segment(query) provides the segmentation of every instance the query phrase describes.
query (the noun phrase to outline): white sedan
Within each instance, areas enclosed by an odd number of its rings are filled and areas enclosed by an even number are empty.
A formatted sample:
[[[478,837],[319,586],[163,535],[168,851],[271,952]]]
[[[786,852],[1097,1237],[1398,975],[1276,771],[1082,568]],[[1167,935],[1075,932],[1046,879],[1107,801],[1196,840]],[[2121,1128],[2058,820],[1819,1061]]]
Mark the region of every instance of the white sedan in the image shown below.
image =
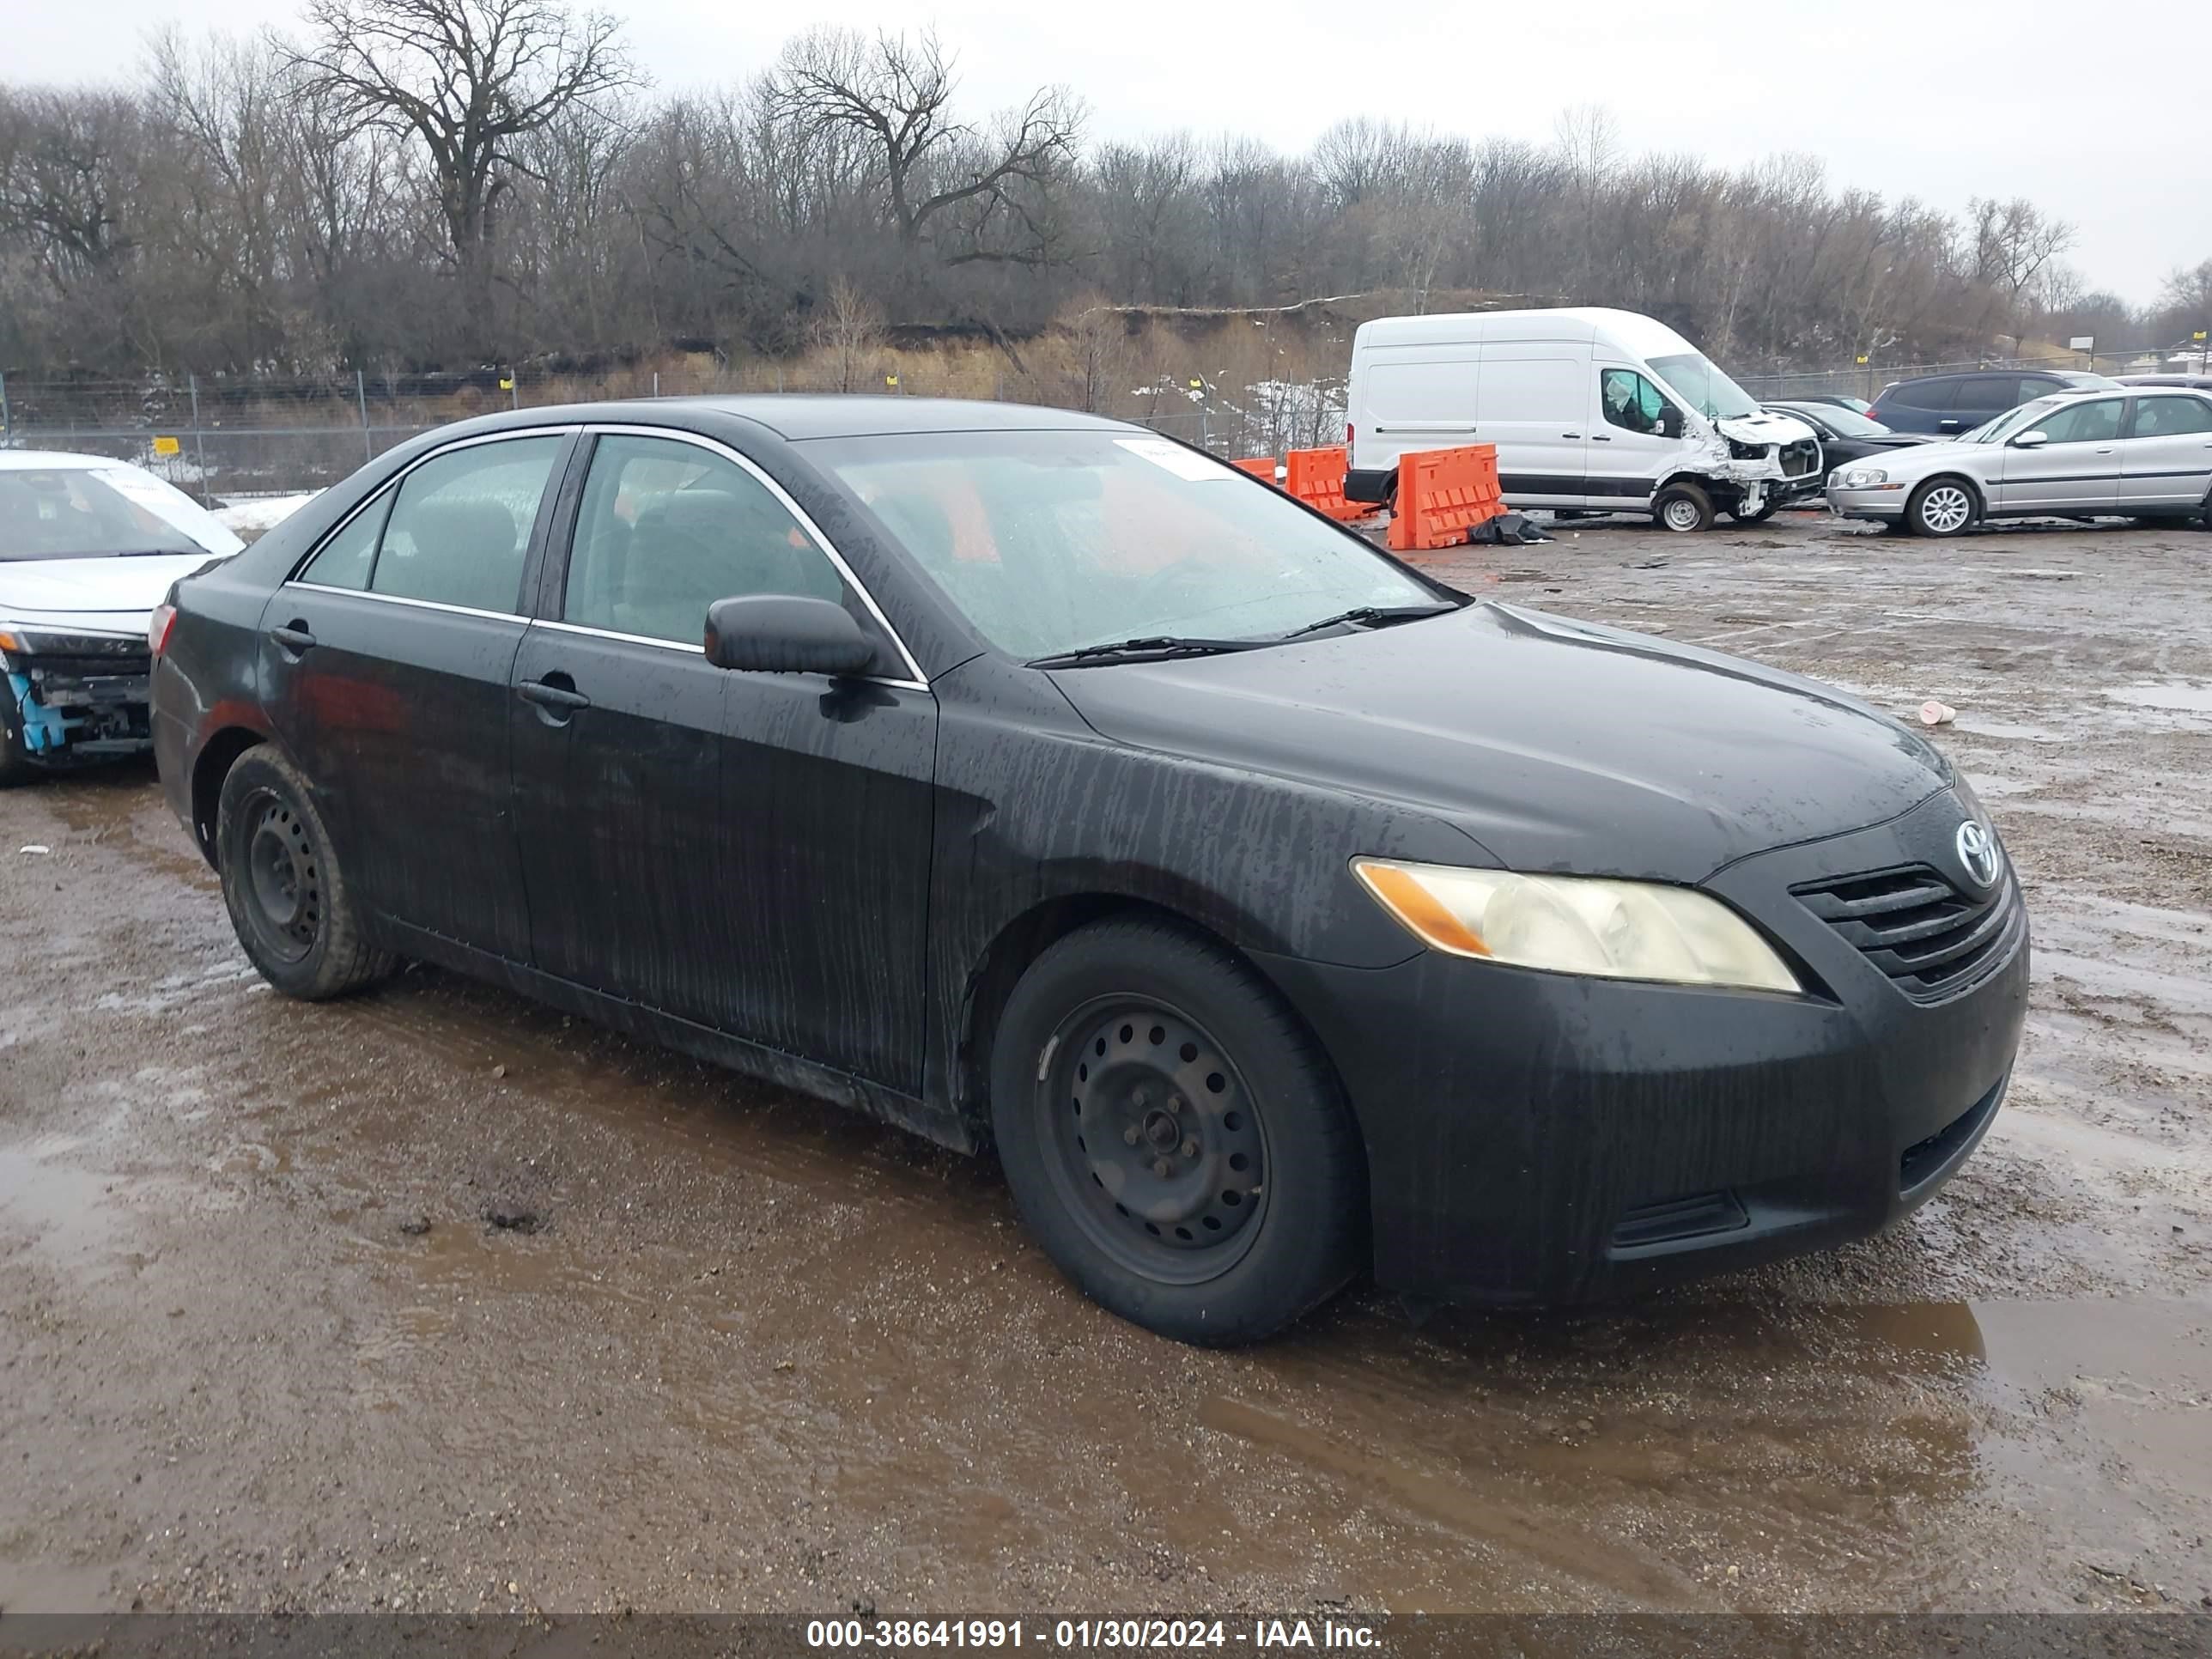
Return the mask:
[[[244,545],[238,537],[182,492],[140,468],[100,456],[0,449],[0,670],[4,670],[4,697],[0,697],[0,787],[86,762],[143,752],[149,747],[149,617],[176,580]]]
[[[1948,538],[1987,518],[2126,516],[2146,521],[2175,523],[2212,514],[2212,392],[2185,388],[2075,391],[2033,399],[1957,438],[1846,464],[1830,472],[1825,493],[1831,509],[1840,515],[1900,524],[1921,535]]]

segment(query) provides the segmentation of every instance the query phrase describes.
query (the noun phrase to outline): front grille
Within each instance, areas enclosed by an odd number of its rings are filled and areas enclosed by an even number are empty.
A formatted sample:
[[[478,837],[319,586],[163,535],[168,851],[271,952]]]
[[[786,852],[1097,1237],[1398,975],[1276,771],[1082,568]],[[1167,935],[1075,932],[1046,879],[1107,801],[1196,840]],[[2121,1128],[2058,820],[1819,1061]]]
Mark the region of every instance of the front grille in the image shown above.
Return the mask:
[[[1804,438],[1784,446],[1782,452],[1781,462],[1785,476],[1793,479],[1814,475],[1819,471],[1820,465],[1820,450],[1816,440]]]
[[[2008,865],[1990,893],[1971,896],[1929,865],[1914,865],[1796,886],[1790,891],[1815,915],[1826,921],[1916,1001],[1936,1002],[1960,994],[1979,981],[2008,958],[2023,925],[2024,910]]]
[[[1980,1099],[1942,1130],[1907,1148],[1899,1160],[1900,1194],[1908,1197],[1944,1170],[1956,1158],[1960,1150],[1976,1135],[1995,1110],[2006,1088],[2002,1079]]]

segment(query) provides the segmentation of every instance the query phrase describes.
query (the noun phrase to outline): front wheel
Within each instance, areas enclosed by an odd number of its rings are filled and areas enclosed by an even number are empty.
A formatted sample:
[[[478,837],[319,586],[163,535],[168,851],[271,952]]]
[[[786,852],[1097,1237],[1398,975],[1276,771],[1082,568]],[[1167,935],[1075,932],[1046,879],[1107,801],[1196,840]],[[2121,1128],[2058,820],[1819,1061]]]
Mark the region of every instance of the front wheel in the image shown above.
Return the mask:
[[[300,771],[271,747],[251,749],[234,763],[222,782],[217,816],[216,862],[225,901],[239,940],[255,967],[279,992],[307,1000],[326,1000],[362,988],[391,972],[393,958],[364,942],[359,912],[325,825]]]
[[[1958,479],[1939,477],[1921,484],[1909,500],[1905,517],[1907,526],[1918,535],[1942,539],[1960,534],[1971,526],[1976,515],[1976,501],[1971,489]]]
[[[1215,1346],[1271,1336],[1328,1297],[1352,1277],[1365,1255],[1366,1183],[1363,1146],[1325,1057],[1269,987],[1220,947],[1162,921],[1129,920],[1092,924],[1055,943],[1029,969],[1009,998],[993,1048],[991,1113],[1000,1159],[1023,1220],[1048,1256],[1091,1298],[1121,1316],[1175,1340]]]
[[[1658,526],[1668,531],[1682,534],[1710,530],[1715,520],[1715,511],[1710,496],[1701,485],[1686,480],[1671,484],[1659,493],[1653,504],[1653,516]]]

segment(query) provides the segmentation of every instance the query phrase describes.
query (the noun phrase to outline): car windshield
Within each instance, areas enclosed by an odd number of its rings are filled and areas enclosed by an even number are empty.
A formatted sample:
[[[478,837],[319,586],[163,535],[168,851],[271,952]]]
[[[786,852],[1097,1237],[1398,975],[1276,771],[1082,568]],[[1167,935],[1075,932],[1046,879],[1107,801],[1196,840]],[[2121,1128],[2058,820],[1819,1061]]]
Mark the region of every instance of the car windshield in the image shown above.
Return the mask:
[[[1114,642],[1166,637],[1273,641],[1348,611],[1439,605],[1443,598],[1349,534],[1304,510],[1279,491],[1215,459],[1163,438],[1113,429],[902,434],[817,441],[806,447],[871,511],[992,645],[1027,659]]]
[[[1734,418],[1754,414],[1758,409],[1757,402],[1701,354],[1693,352],[1650,358],[1650,368],[1684,400],[1709,418]]]
[[[1960,441],[1986,444],[2001,441],[2044,417],[2060,404],[2061,399],[2055,397],[2045,397],[2021,404],[1960,435]]]
[[[210,515],[176,489],[137,468],[119,465],[112,468],[0,467],[0,562],[163,554],[203,555],[234,553],[242,544]]]

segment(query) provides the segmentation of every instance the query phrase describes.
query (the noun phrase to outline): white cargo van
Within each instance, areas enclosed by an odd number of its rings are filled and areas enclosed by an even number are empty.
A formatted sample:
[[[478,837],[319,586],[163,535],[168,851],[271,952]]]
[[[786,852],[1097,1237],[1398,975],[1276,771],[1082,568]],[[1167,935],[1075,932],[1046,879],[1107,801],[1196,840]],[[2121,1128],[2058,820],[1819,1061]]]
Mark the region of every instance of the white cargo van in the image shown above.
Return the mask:
[[[1371,502],[1388,500],[1402,453],[1493,442],[1506,504],[1570,513],[1647,511],[1666,529],[1706,529],[1720,510],[1746,522],[1763,520],[1787,499],[1820,489],[1824,468],[1817,435],[1800,421],[1769,414],[1678,333],[1643,314],[1608,308],[1577,307],[1385,318],[1365,322],[1355,333],[1349,385],[1347,497]]]

